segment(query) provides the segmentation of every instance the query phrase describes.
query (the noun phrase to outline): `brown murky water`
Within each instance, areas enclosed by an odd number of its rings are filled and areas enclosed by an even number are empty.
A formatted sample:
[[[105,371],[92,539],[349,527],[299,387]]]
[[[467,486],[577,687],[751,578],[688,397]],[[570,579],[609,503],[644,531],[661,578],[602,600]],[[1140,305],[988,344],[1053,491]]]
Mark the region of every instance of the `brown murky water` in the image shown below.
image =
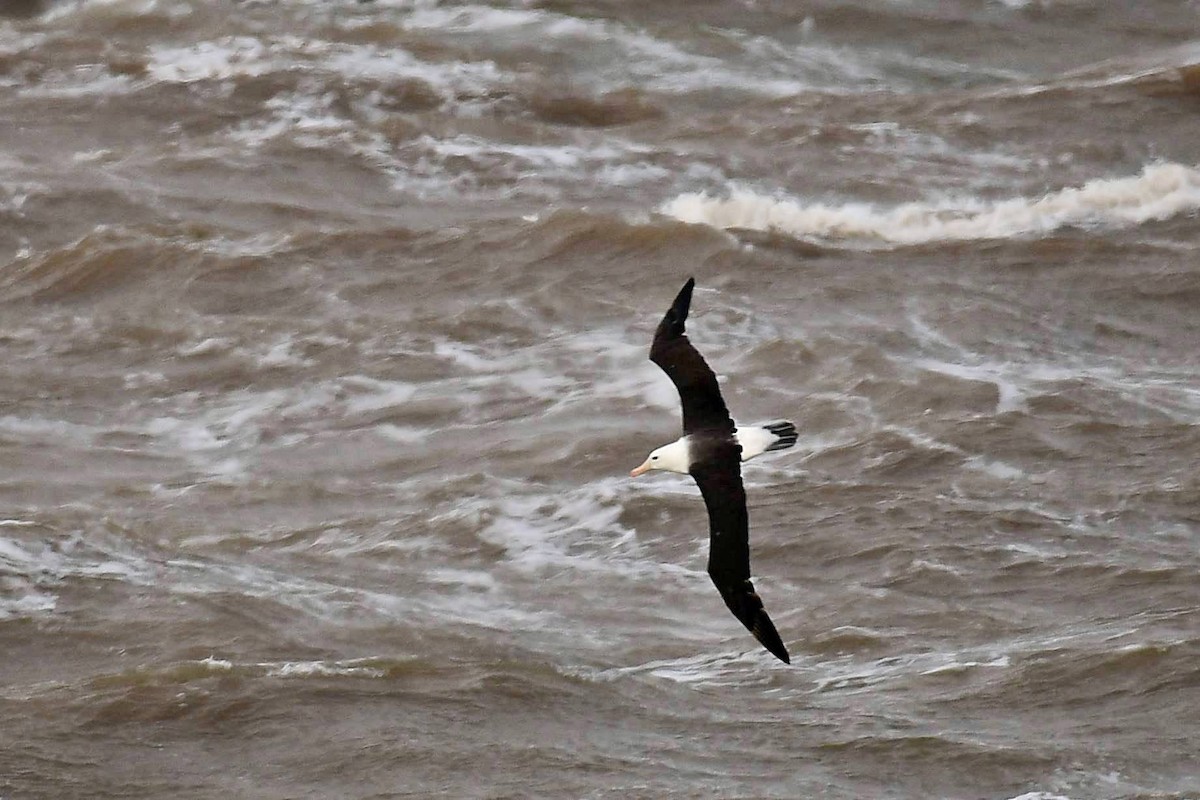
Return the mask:
[[[1180,798],[1200,796],[1200,223],[1200,36],[1194,2],[1119,2],[505,3],[96,0],[4,4],[0,44],[0,798],[654,797],[675,798]],[[763,651],[728,612],[705,574],[706,518],[696,487],[682,476],[626,477],[650,449],[678,435],[677,397],[645,354],[657,320],[688,274],[699,280],[689,331],[720,375],[731,410],[743,422],[789,416],[802,430],[797,447],[746,465],[756,583],[794,659],[788,668]]]

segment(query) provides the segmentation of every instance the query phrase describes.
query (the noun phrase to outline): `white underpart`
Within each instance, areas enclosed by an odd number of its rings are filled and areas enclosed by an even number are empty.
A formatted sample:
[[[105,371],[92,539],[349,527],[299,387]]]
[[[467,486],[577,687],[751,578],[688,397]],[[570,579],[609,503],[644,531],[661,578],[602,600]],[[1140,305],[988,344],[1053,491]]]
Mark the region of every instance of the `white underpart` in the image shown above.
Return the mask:
[[[754,426],[736,427],[735,436],[742,449],[741,460],[744,462],[763,453],[773,444],[781,438],[764,427]]]
[[[656,449],[648,457],[646,464],[651,470],[663,470],[687,474],[691,463],[688,437],[683,437],[675,441]],[[742,449],[741,460],[746,461],[765,452],[773,444],[781,438],[766,428],[758,426],[736,427],[735,436]]]

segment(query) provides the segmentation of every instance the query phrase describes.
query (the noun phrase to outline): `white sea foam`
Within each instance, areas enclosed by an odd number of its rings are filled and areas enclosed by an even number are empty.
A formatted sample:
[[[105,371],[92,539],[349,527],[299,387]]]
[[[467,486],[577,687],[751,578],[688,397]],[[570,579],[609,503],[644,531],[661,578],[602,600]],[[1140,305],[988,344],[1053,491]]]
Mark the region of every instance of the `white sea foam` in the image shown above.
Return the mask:
[[[429,153],[439,158],[466,158],[484,164],[511,161],[523,162],[532,168],[539,170],[551,169],[572,170],[585,162],[594,161],[606,162],[624,155],[625,150],[615,147],[610,141],[588,148],[575,145],[523,145],[485,140],[470,136],[460,135],[453,138],[440,140],[425,136],[420,141]]]
[[[374,45],[358,45],[287,36],[274,37],[229,36],[180,47],[155,46],[150,49],[146,72],[152,80],[174,83],[252,77],[291,70],[337,74],[351,81],[367,80],[378,81],[421,80],[448,101],[459,93],[477,94],[505,80],[496,65],[489,61],[466,61],[447,64],[424,61],[401,48],[380,48]]]
[[[867,246],[1039,235],[1070,225],[1129,226],[1200,210],[1200,170],[1180,164],[1158,163],[1146,166],[1138,176],[1094,179],[1077,188],[1066,188],[1038,198],[1017,198],[996,202],[970,198],[933,203],[914,202],[887,209],[864,203],[833,205],[763,195],[744,189],[734,189],[726,199],[702,194],[683,194],[666,203],[660,211],[681,221],[714,226],[776,232],[799,238],[853,241]]]
[[[943,663],[925,669],[920,674],[926,676],[932,676],[946,674],[958,674],[979,668],[1005,668],[1010,666],[1010,659],[1006,654],[989,661],[959,660],[950,659]]]
[[[992,90],[994,96],[1026,96],[1065,90],[1082,91],[1139,83],[1151,78],[1181,84],[1185,82],[1186,71],[1200,62],[1200,41],[1192,40],[1175,46],[1150,48],[1133,56],[1123,56],[1083,67],[1044,83],[1024,81]],[[1027,0],[1047,5],[1053,0]]]
[[[147,450],[160,456],[182,458],[199,470],[224,479],[241,478],[262,447],[262,429],[285,419],[297,432],[294,437],[272,440],[275,444],[285,447],[336,424],[342,424],[359,416],[404,406],[417,392],[417,387],[407,382],[382,380],[360,375],[351,375],[290,388],[234,391],[199,407],[197,397],[186,397],[173,414],[151,417],[124,430],[151,437]],[[46,423],[0,417],[0,430],[17,430],[33,435],[65,435],[74,429],[61,427],[66,423]],[[252,360],[259,366],[273,367],[295,363],[295,355],[284,357],[277,352],[281,344],[263,344],[261,357],[254,351],[221,351]],[[412,430],[406,439],[418,440],[424,432]],[[82,433],[92,438],[99,432],[84,428]]]
[[[39,48],[50,38],[47,32],[34,32],[18,29],[10,24],[0,24],[0,56],[11,56]]]
[[[441,63],[426,62],[400,48],[388,48],[285,37],[263,38],[232,36],[182,47],[152,47],[146,75],[156,81],[182,83],[211,80],[221,81],[291,71],[338,76],[351,83],[419,81],[440,98],[445,109],[465,110],[507,79],[490,61]],[[411,145],[399,151],[387,136],[362,121],[385,116],[377,107],[381,97],[377,89],[364,90],[350,115],[337,106],[336,96],[309,82],[304,90],[278,93],[264,103],[265,115],[243,121],[221,135],[242,147],[261,148],[281,139],[302,148],[346,153],[385,175],[399,188],[422,192],[447,191],[447,177],[440,167],[435,175],[426,175],[420,167],[425,148]]]
[[[210,396],[184,392],[169,405],[158,404],[139,419],[124,418],[117,424],[86,424],[29,416],[0,416],[0,436],[21,441],[88,447],[107,434],[134,437],[140,452],[181,462],[189,469],[222,481],[249,479],[263,462],[263,456],[321,436],[330,431],[364,427],[385,438],[415,446],[427,441],[433,431],[424,421],[427,408],[438,407],[443,418],[437,427],[445,433],[468,425],[499,423],[495,401],[499,398],[538,409],[546,421],[560,414],[572,419],[604,396],[624,401],[654,387],[654,401],[667,410],[678,406],[670,386],[644,358],[643,345],[624,342],[619,332],[549,338],[531,350],[445,340],[411,346],[413,355],[443,362],[447,375],[414,382],[358,373],[267,389],[250,387]],[[304,348],[311,343],[341,344],[340,340],[318,336],[270,336],[242,346],[225,337],[197,336],[178,345],[179,357],[240,363],[257,370],[303,368],[311,363]],[[580,357],[590,358],[589,365],[615,375],[612,385],[577,369]],[[163,378],[156,373],[133,373],[129,385],[160,385]],[[286,437],[277,436],[282,425],[292,432]]]
[[[498,486],[495,496],[464,499],[454,513],[476,514],[489,521],[477,533],[482,540],[503,549],[509,562],[524,571],[537,572],[549,567],[567,566],[577,570],[618,571],[632,573],[654,571],[653,567],[641,559],[633,531],[621,523],[623,504],[619,501],[625,483],[617,478],[558,492],[529,492],[525,486]]]
[[[265,368],[310,366],[314,363],[312,359],[306,358],[294,352],[298,342],[290,338],[286,338],[270,345],[265,353],[257,359],[258,365]]]
[[[1200,410],[1200,385],[1195,385],[1194,375],[1186,372],[1164,373],[1155,364],[1139,365],[1095,362],[1090,359],[1065,360],[1055,363],[1011,361],[998,362],[961,350],[962,361],[927,358],[915,359],[908,363],[919,369],[994,385],[998,392],[996,412],[1001,413],[1026,409],[1029,398],[1055,392],[1062,385],[1082,381],[1098,390],[1113,394],[1132,406],[1148,409],[1185,423],[1193,421]]]
[[[333,110],[334,98],[330,95],[311,95],[300,93],[284,93],[271,98],[263,106],[271,113],[269,118],[246,121],[226,133],[233,142],[252,148],[259,148],[282,138],[304,148],[319,149],[339,149],[358,157],[370,164],[386,171],[396,169],[390,146],[382,135],[361,126]]]
[[[255,669],[264,671],[267,677],[290,678],[329,677],[380,678],[387,676],[386,670],[360,662],[307,661],[303,662],[262,663],[254,665]]]
[[[954,62],[916,59],[901,51],[868,53],[828,43],[812,35],[800,45],[784,45],[769,37],[748,35],[733,30],[711,29],[698,46],[683,46],[657,33],[612,20],[576,17],[536,8],[503,8],[481,5],[425,7],[405,16],[403,25],[411,30],[464,39],[482,48],[504,49],[512,42],[572,58],[576,53],[587,52],[586,72],[582,67],[573,79],[600,91],[636,85],[657,91],[680,93],[731,90],[773,97],[790,96],[813,88],[843,92],[884,84],[907,83],[901,75],[954,74],[964,69]],[[703,51],[708,40],[720,56]]]
[[[402,49],[395,47],[382,48],[372,45],[338,45],[329,45],[329,55],[321,60],[321,68],[332,71],[351,79],[368,79],[392,83],[400,79],[421,81],[435,90],[448,100],[459,94],[479,94],[512,78],[502,73],[495,63],[489,60],[442,62],[427,62]]]
[[[8,578],[0,577],[0,620],[25,618],[55,611],[57,604],[57,596],[29,586],[23,586]]]
[[[232,661],[224,659],[219,659],[210,655],[199,662],[200,665],[212,671],[225,673],[233,670],[234,665]]]
[[[732,651],[719,653],[706,652],[672,659],[655,660],[630,666],[603,669],[587,668],[573,668],[565,672],[594,681],[611,682],[635,678],[650,678],[700,688],[735,685],[744,688],[750,685],[767,683],[772,671],[789,669],[764,651],[742,647]]]
[[[0,181],[0,212],[19,213],[29,198],[48,191],[48,187],[43,184],[27,181]]]
[[[434,580],[440,586],[433,592],[417,590],[420,581],[404,580],[396,591],[374,591],[347,584],[339,580],[328,581],[242,564],[230,564],[207,560],[181,558],[168,560],[169,578],[158,583],[178,594],[202,596],[232,592],[246,597],[267,599],[300,612],[311,618],[344,626],[369,626],[401,620],[407,625],[419,625],[422,620],[437,628],[458,624],[508,630],[558,629],[559,619],[551,610],[523,608],[510,602],[501,591],[493,589],[488,575],[466,582],[460,579],[457,591],[444,580]],[[295,675],[307,668],[277,665],[276,669]],[[446,578],[445,572],[435,571],[440,578]]]
[[[388,673],[375,662],[367,659],[358,659],[343,661],[326,660],[314,661],[285,661],[240,663],[210,655],[204,659],[173,664],[169,673],[187,675],[188,679],[233,673],[239,673],[253,677],[284,678],[333,677],[382,678]],[[196,676],[195,667],[200,669],[200,675]]]
[[[917,368],[964,380],[990,384],[996,387],[997,393],[996,414],[1025,409],[1029,381],[1040,379],[1029,374],[1029,365],[984,361],[971,356],[976,363],[966,363],[930,358],[919,358],[910,363]]]
[[[69,578],[82,578],[100,580],[114,580],[142,585],[152,585],[157,575],[155,567],[142,556],[123,547],[120,542],[104,541],[105,536],[84,542],[78,535],[52,541],[35,538],[12,538],[0,536],[0,619],[24,617],[53,612],[57,606],[58,588]],[[23,524],[18,527],[37,527]]]
[[[501,181],[507,184],[519,183],[522,194],[538,193],[555,197],[558,185],[574,185],[581,174],[591,175],[594,181],[606,186],[634,186],[662,180],[671,174],[653,161],[653,150],[609,135],[589,141],[583,136],[577,141],[527,145],[460,134],[449,138],[422,136],[398,148],[389,172],[397,189],[440,193],[473,189],[481,182],[487,184]]]
[[[244,121],[220,134],[241,147],[259,148],[281,140],[300,147],[344,153],[358,159],[388,178],[398,190],[427,194],[458,193],[476,188],[480,173],[487,173],[485,184],[521,181],[522,191],[554,192],[546,187],[553,181],[574,182],[582,171],[609,185],[631,186],[664,179],[670,172],[653,162],[651,149],[608,136],[587,140],[532,145],[494,140],[463,134],[446,137],[424,136],[396,143],[372,124],[391,117],[381,108],[383,90],[372,87],[361,92],[351,113],[339,105],[336,94],[321,90],[320,83],[307,82],[301,90],[280,92],[262,104],[266,113]],[[297,39],[293,37],[258,38],[238,35],[181,47],[152,48],[146,74],[153,80],[167,82],[223,81],[287,71],[339,76],[346,81],[391,84],[406,80],[419,81],[440,99],[444,110],[472,117],[497,91],[520,79],[520,74],[501,71],[492,61],[427,62],[401,49]]]
[[[685,63],[690,57],[669,43],[642,32],[602,19],[586,19],[533,8],[504,8],[476,5],[450,7],[446,6],[430,7],[415,11],[404,18],[404,26],[411,30],[434,31],[445,34],[473,34],[492,39],[499,36],[514,35],[532,47],[559,47],[566,43],[588,43],[619,48],[625,55],[671,59],[679,63]]]
[[[157,81],[185,83],[202,80],[225,79],[237,76],[255,76],[266,74],[282,67],[274,58],[284,50],[282,43],[269,44],[258,38],[246,36],[231,36],[212,41],[206,41],[183,47],[154,46],[150,49],[146,72],[149,77]],[[295,47],[303,51],[303,44],[297,39]]]
[[[608,399],[621,402],[640,395],[648,404],[668,409],[678,409],[678,397],[669,381],[662,380],[661,372],[646,360],[644,341],[632,341],[622,332],[610,329],[595,329],[584,333],[548,337],[544,343],[531,348],[513,349],[503,345],[488,347],[441,340],[433,345],[434,354],[454,366],[456,373],[451,379],[422,385],[420,393],[424,397],[441,396],[457,404],[478,403],[481,397],[501,393],[549,403],[542,413],[544,417],[594,406],[596,402]],[[587,362],[589,370],[581,372],[578,366]]]
[[[51,554],[47,555],[41,548],[31,548],[17,540],[0,536],[0,621],[31,616],[54,611],[58,597],[45,586],[52,564]],[[18,520],[6,520],[5,525],[24,526]]]
[[[103,17],[110,16],[128,16],[133,17],[149,15],[160,10],[160,0],[65,0],[53,4],[41,18],[44,23],[55,22],[74,15]],[[169,15],[176,17],[187,16],[191,11],[187,3],[169,3]]]
[[[345,412],[351,414],[358,414],[401,406],[412,398],[418,389],[414,384],[398,381],[387,381],[361,376],[351,376],[339,382],[341,386],[354,393],[345,402]]]
[[[978,652],[934,652],[902,654],[864,662],[853,657],[841,657],[812,665],[818,674],[813,691],[819,692],[840,691],[855,691],[878,685],[905,681],[915,678],[935,678],[983,669],[1004,670],[1011,667],[1010,654],[989,648]]]
[[[47,74],[43,80],[35,84],[22,86],[20,94],[29,97],[58,98],[80,98],[95,95],[114,95],[130,91],[135,85],[132,79],[124,75],[113,75],[100,65],[93,65],[88,67],[64,71],[53,71]]]

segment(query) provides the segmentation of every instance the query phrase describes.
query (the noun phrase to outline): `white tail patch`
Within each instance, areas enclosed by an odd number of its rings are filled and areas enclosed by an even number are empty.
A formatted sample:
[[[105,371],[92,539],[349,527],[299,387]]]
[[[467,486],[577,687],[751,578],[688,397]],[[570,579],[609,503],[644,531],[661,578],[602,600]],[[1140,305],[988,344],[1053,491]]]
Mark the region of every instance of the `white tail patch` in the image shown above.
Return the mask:
[[[742,448],[741,458],[743,462],[763,453],[791,448],[797,440],[797,432],[793,423],[785,421],[778,421],[756,426],[736,427],[735,437]]]
[[[888,208],[862,203],[831,205],[760,195],[748,190],[734,189],[728,198],[715,198],[702,193],[683,194],[663,205],[662,212],[679,220],[718,227],[777,232],[800,238],[853,239],[890,244],[911,244],[944,240],[965,240],[1044,234],[1067,225],[1127,226],[1164,219],[1200,208],[1200,170],[1172,162],[1147,165],[1138,176],[1090,181],[1080,187],[1063,189],[1038,198],[1015,198],[998,202],[964,198],[937,203],[908,203]]]

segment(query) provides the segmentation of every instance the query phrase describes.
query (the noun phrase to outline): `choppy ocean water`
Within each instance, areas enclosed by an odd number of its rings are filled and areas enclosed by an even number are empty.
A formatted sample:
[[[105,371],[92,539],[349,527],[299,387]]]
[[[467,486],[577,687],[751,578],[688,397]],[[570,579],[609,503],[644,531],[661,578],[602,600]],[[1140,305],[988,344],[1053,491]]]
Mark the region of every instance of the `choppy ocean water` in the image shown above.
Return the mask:
[[[0,797],[473,797],[1186,798],[1200,793],[1195,744],[1200,707],[1200,482],[1198,82],[1196,8],[1182,2],[624,3],[61,1],[5,5],[0,32]],[[794,661],[780,665],[730,616],[704,572],[708,528],[699,492],[681,476],[626,477],[649,449],[678,435],[678,398],[646,354],[654,326],[683,279],[699,280],[689,327],[740,422],[789,416],[801,429],[796,448],[746,465],[755,581]]]

